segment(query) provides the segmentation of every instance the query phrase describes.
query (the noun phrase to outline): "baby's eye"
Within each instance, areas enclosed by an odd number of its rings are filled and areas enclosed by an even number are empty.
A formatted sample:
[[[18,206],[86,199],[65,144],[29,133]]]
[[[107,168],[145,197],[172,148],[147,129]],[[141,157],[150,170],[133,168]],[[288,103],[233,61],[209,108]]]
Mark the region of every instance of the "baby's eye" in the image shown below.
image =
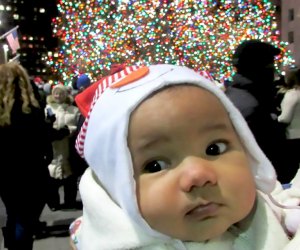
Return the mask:
[[[153,173],[158,172],[162,170],[166,169],[167,165],[168,164],[164,161],[160,161],[154,160],[156,161],[152,161],[146,164],[144,168],[144,172],[149,173]]]
[[[215,156],[216,155],[222,154],[227,148],[227,143],[223,142],[216,142],[218,143],[214,143],[208,146],[206,150],[206,154],[209,155]]]

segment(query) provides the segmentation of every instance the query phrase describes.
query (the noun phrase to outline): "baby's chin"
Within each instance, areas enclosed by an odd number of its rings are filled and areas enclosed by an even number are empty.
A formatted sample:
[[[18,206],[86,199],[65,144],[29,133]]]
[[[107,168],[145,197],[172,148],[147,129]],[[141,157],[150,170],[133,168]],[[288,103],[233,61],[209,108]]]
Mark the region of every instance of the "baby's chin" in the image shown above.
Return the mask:
[[[216,239],[222,236],[228,229],[227,227],[226,229],[220,230],[209,231],[204,233],[202,232],[200,232],[195,235],[191,235],[191,236],[180,240],[187,242],[197,242],[202,243],[200,242],[205,242]]]
[[[202,227],[198,229],[190,230],[185,231],[187,232],[173,232],[173,234],[169,232],[160,232],[162,233],[176,239],[186,242],[197,242],[201,243],[202,242],[206,242],[210,240],[216,239],[222,236],[231,226],[231,224],[216,225],[215,227],[206,226],[208,227]]]
[[[227,221],[220,222],[218,225],[211,225],[213,226],[209,227],[204,228],[206,229],[198,230],[202,232],[188,235],[185,239],[182,237],[181,241],[192,242],[205,242],[219,238],[223,236],[226,237],[226,232],[230,233],[231,229],[236,228],[247,228],[251,222],[253,214],[251,210],[251,212],[241,219],[232,223],[230,223]]]

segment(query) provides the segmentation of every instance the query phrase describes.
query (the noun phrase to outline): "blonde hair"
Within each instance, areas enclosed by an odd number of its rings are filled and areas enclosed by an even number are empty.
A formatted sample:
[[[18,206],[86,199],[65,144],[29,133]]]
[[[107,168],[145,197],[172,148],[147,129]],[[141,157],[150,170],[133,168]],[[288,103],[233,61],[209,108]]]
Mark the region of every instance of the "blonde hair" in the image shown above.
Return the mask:
[[[22,112],[27,114],[31,112],[31,106],[38,108],[40,107],[38,102],[34,94],[32,86],[30,82],[29,77],[25,69],[18,63],[12,62],[0,65],[0,126],[9,125],[11,124],[11,113],[13,106],[15,102],[15,98],[19,98],[15,96],[16,84],[20,90],[20,99],[22,100]]]

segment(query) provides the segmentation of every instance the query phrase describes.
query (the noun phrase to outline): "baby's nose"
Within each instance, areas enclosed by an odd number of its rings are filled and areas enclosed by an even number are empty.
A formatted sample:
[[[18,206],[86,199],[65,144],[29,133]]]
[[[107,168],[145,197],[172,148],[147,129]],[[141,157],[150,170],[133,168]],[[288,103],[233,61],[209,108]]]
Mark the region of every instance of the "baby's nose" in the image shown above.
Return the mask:
[[[209,185],[215,185],[217,182],[217,174],[211,162],[205,159],[203,159],[199,157],[190,156],[190,157],[185,158],[180,165],[181,165],[182,170],[180,178],[180,185],[181,189],[185,192],[189,192],[195,187],[203,187]]]

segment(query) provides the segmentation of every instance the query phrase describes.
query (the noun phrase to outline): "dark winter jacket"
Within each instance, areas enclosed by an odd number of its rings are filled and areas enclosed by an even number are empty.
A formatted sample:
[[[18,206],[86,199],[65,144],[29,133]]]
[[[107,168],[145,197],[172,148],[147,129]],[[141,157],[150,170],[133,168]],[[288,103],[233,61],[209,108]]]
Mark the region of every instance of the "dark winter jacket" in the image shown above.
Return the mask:
[[[257,81],[255,82],[239,74],[234,75],[232,84],[226,89],[226,94],[240,111],[246,120],[260,147],[273,164],[277,172],[279,180],[283,182],[289,182],[291,177],[287,174],[285,158],[285,132],[277,121],[277,119],[272,117],[275,109],[274,100],[274,95],[272,87],[272,83],[261,81]]]
[[[18,197],[22,197],[22,193],[24,197],[24,200],[29,193],[43,194],[45,197],[45,191],[49,176],[49,172],[47,167],[52,158],[52,148],[49,136],[49,132],[45,121],[44,110],[40,108],[31,107],[32,112],[28,114],[24,114],[22,111],[22,101],[17,97],[19,93],[16,90],[16,99],[11,114],[11,125],[0,126],[0,150],[1,154],[0,183],[0,189],[1,193],[8,191],[11,198],[15,197],[14,196],[13,192],[18,193]]]

